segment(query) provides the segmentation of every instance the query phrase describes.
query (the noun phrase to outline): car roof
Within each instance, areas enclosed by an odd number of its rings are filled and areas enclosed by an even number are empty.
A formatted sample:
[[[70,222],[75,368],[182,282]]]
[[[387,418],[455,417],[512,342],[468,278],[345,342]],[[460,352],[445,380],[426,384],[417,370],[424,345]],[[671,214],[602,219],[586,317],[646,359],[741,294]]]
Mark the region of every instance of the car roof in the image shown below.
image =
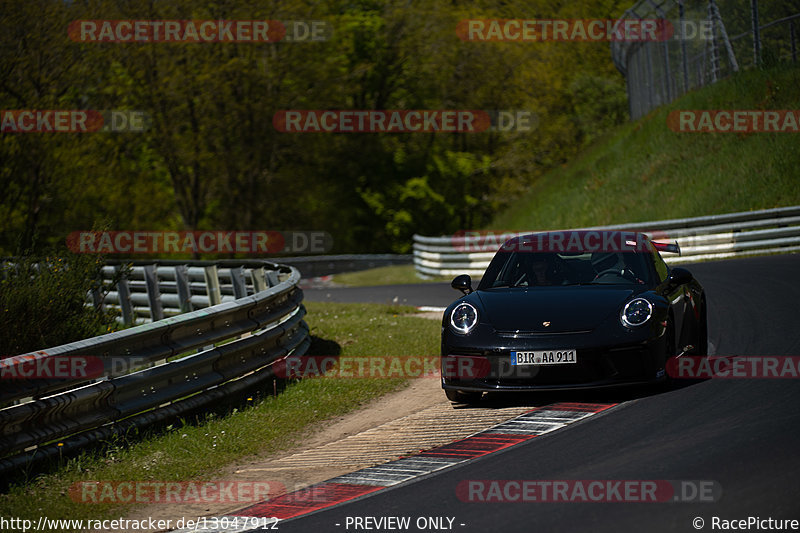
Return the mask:
[[[506,241],[499,251],[583,253],[606,252],[632,252],[651,253],[652,249],[648,245],[650,238],[642,232],[611,230],[565,230],[525,234],[516,236]]]

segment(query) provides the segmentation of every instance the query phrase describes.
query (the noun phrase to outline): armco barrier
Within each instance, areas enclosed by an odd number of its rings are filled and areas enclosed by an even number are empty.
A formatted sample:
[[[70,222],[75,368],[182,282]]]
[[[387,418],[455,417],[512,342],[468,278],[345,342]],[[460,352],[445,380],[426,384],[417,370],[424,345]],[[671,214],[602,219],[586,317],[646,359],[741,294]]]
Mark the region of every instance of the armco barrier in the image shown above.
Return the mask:
[[[656,240],[678,241],[682,255],[663,254],[668,263],[678,263],[770,253],[786,253],[800,251],[800,206],[788,207],[699,217],[593,227],[579,229],[604,229],[634,231],[643,231]],[[510,237],[535,231],[513,232],[486,236],[486,232],[461,235],[433,237],[414,235],[413,251],[415,268],[420,277],[466,275],[481,276],[499,247]]]
[[[120,321],[127,325],[152,321],[232,301],[264,290],[278,283],[276,264],[256,260],[184,261],[162,261],[157,263],[138,261],[131,262],[111,261],[102,269],[103,281],[107,283],[116,277],[120,278],[114,289],[103,296],[103,304],[121,312]],[[97,293],[93,297],[93,301],[98,301],[101,295]]]
[[[109,283],[117,276],[124,273],[114,290],[104,295],[103,304],[120,312],[119,321],[127,325],[155,320],[229,301],[260,291],[276,283],[275,272],[267,268],[264,261],[221,260],[216,262],[171,260],[154,263],[141,261],[133,262],[130,270],[119,271],[127,265],[122,261],[109,262],[102,272],[104,282]],[[294,257],[279,258],[280,263],[297,268],[304,278],[361,270],[390,265],[411,263],[413,255],[385,254],[345,255]],[[103,297],[99,292],[90,299],[92,304]]]
[[[0,393],[0,474],[23,465],[33,458],[44,458],[84,446],[117,432],[158,422],[216,403],[227,395],[250,387],[273,376],[271,365],[291,354],[303,355],[310,344],[308,328],[303,319],[305,313],[297,268],[251,260],[248,268],[263,271],[269,286],[247,295],[205,308],[104,335],[2,360],[4,378]],[[89,378],[10,379],[47,358],[97,358],[103,362],[103,376]]]

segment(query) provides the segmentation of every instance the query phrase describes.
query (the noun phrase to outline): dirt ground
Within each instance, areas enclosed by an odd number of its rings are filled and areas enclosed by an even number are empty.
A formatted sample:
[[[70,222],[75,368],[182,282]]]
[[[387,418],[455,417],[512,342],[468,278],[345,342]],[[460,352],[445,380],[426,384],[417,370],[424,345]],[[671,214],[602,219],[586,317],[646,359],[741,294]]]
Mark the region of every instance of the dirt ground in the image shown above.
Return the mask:
[[[435,405],[448,405],[437,379],[424,378],[415,380],[405,389],[383,396],[363,408],[326,422],[311,436],[294,448],[276,455],[268,455],[249,458],[243,463],[223,470],[216,478],[227,481],[267,481],[281,483],[288,492],[364,467],[394,459],[389,453],[385,460],[380,460],[375,454],[347,457],[348,461],[337,461],[335,456],[329,461],[311,461],[304,465],[290,459],[300,457],[305,453],[335,443],[398,419],[417,413]],[[157,519],[172,519],[173,523],[180,517],[193,520],[200,516],[220,516],[229,514],[248,505],[238,503],[213,505],[152,504],[137,509],[125,518],[141,520],[150,517]],[[377,454],[381,455],[382,447],[381,442],[375,440],[372,447]]]

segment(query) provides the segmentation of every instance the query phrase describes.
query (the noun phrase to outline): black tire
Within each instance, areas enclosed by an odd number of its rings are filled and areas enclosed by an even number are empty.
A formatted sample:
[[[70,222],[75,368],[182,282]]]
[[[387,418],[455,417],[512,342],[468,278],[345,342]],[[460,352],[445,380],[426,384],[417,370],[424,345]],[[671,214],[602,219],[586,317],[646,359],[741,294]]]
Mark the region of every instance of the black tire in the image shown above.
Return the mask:
[[[483,393],[477,392],[465,392],[457,390],[445,389],[445,393],[447,398],[452,402],[459,403],[468,404],[468,405],[477,403],[480,399]]]

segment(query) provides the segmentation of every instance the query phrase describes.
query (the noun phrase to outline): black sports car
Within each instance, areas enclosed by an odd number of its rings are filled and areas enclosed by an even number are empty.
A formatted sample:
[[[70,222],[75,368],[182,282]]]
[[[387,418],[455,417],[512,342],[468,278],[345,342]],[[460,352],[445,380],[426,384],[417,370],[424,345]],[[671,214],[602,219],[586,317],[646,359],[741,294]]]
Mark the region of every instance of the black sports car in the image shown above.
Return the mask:
[[[671,357],[684,354],[705,355],[707,348],[706,301],[703,288],[685,268],[670,268],[659,255],[660,250],[680,253],[677,244],[654,243],[645,234],[614,231],[562,231],[518,236],[507,241],[493,257],[476,290],[472,290],[470,275],[459,275],[451,285],[466,294],[445,309],[442,326],[442,386],[451,401],[470,403],[478,400],[483,392],[576,389],[659,382],[666,379],[666,360]]]

